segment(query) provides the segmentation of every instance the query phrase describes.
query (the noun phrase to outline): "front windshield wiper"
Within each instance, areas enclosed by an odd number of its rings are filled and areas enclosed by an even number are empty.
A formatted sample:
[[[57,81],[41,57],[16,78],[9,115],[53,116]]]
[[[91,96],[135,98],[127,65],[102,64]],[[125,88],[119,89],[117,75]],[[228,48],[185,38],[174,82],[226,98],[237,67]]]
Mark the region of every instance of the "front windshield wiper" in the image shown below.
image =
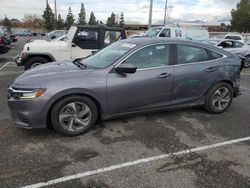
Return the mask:
[[[84,58],[78,58],[80,59],[75,59],[73,62],[74,64],[80,68],[85,68],[86,70],[87,67],[88,66],[83,63],[80,61]]]

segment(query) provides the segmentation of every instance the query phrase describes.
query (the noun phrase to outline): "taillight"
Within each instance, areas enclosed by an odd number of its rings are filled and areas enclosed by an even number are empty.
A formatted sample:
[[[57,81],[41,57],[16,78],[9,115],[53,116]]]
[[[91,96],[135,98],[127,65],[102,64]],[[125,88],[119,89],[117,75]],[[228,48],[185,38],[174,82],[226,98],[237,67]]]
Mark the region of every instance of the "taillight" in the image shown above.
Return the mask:
[[[4,44],[4,38],[2,37],[0,37],[0,44]]]

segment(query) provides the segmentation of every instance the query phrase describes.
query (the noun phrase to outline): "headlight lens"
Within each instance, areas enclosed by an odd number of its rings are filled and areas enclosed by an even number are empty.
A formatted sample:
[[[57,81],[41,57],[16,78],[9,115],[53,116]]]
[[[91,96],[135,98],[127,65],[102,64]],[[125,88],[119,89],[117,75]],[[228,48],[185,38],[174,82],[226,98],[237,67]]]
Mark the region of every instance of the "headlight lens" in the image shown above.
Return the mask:
[[[13,89],[9,89],[9,97],[12,97],[16,99],[31,99],[36,98],[41,96],[45,93],[46,89],[29,89],[25,90]]]

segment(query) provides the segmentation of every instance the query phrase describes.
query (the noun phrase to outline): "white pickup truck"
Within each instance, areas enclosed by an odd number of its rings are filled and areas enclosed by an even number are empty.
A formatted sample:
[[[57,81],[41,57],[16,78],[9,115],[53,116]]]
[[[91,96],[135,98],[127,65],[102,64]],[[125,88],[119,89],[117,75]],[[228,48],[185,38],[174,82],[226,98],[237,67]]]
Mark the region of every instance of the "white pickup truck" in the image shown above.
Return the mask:
[[[88,56],[92,53],[107,46],[112,43],[118,40],[126,38],[126,34],[124,28],[107,27],[102,25],[90,26],[86,25],[84,26],[72,26],[65,37],[63,37],[49,41],[44,40],[36,41],[25,44],[24,48],[20,55],[15,58],[16,64],[19,66],[24,66],[26,70],[42,64],[60,60],[71,60],[79,58],[83,58]]]

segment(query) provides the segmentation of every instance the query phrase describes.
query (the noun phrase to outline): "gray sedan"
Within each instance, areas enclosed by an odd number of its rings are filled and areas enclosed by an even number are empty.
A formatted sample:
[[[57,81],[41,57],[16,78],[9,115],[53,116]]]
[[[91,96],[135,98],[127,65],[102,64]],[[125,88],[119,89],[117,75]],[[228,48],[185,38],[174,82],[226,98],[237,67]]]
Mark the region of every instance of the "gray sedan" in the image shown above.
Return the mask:
[[[130,114],[196,106],[203,106],[209,113],[221,113],[227,110],[235,97],[239,95],[240,77],[240,60],[234,55],[225,51],[209,45],[188,41],[165,39],[138,38],[119,41],[101,50],[88,58],[71,61],[57,62],[40,66],[27,71],[14,80],[8,87],[8,103],[16,126],[26,128],[45,128],[50,124],[61,133],[72,136],[81,134],[93,127],[98,118],[105,120]]]

